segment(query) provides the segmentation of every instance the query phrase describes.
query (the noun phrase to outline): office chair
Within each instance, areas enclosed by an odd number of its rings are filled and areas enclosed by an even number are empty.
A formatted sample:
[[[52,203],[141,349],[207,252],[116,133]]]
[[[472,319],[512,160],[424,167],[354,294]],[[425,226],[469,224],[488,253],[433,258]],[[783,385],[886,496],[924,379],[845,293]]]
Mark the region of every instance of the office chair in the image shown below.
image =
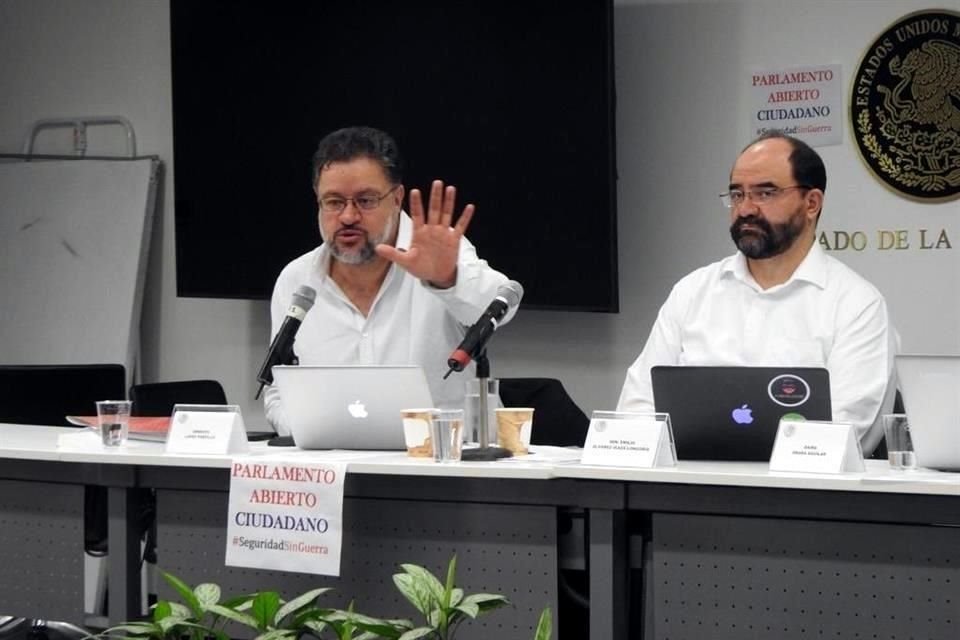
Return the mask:
[[[68,365],[0,365],[0,422],[45,426],[71,426],[66,419],[67,415],[96,415],[96,400],[125,398],[126,375],[124,366],[119,364],[72,364]],[[104,556],[107,549],[107,495],[105,487],[86,486],[84,493],[84,551],[93,556]],[[81,638],[89,635],[87,631],[68,623],[42,620],[30,620],[0,616],[0,638],[7,640],[23,637],[32,640]]]
[[[53,426],[71,426],[66,419],[66,415],[96,415],[95,401],[125,398],[126,376],[123,364],[76,364],[72,365],[0,365],[0,422]]]
[[[201,379],[152,383],[146,383],[135,385],[130,388],[130,399],[132,403],[132,416],[171,416],[175,404],[227,404],[227,399],[224,390],[218,381]]]
[[[214,380],[201,379],[191,380],[135,384],[130,389],[129,397],[132,403],[131,412],[132,416],[172,416],[175,404],[227,404],[227,399],[221,384]],[[146,535],[143,558],[146,563],[157,564],[156,546],[155,499],[151,494],[142,500],[143,511],[139,516],[141,526]]]
[[[560,380],[547,378],[501,378],[499,388],[500,399],[505,407],[534,407],[533,427],[531,435],[531,443],[536,444],[560,446],[583,446],[590,420],[568,395]]]

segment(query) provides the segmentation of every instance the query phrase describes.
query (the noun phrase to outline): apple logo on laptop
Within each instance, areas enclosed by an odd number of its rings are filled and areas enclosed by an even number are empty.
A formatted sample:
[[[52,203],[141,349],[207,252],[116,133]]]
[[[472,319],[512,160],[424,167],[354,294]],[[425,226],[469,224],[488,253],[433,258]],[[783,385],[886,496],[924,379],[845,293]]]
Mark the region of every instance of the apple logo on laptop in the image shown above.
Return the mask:
[[[357,418],[365,418],[369,415],[363,403],[359,400],[355,400],[354,402],[348,405],[348,411],[352,417]]]
[[[752,423],[753,421],[752,409],[747,404],[743,404],[742,406],[733,410],[731,415],[735,423],[743,425]]]

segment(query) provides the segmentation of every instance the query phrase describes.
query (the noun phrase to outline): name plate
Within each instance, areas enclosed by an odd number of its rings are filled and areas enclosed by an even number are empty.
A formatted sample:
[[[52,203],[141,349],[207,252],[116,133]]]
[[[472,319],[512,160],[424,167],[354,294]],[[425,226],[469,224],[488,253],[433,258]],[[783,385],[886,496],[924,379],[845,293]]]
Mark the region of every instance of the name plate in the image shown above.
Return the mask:
[[[176,405],[172,415],[170,429],[166,442],[166,452],[184,454],[242,454],[248,452],[249,446],[241,413],[238,405]]]
[[[587,434],[580,464],[607,466],[618,466],[640,468],[671,467],[676,465],[676,458],[669,418],[669,414],[638,414],[611,412],[594,412]]]
[[[862,453],[855,427],[851,424],[814,421],[780,421],[769,465],[771,471],[823,473],[861,472],[865,470]]]

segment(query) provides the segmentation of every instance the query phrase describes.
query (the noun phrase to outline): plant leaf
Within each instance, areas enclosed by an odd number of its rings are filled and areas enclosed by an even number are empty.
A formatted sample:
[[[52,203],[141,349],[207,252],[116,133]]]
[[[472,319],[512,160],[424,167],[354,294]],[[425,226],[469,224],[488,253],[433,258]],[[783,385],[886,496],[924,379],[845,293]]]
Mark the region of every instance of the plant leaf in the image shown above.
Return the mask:
[[[161,571],[161,575],[177,592],[186,605],[190,608],[196,619],[200,619],[203,614],[203,610],[192,589],[185,583],[174,575]]]
[[[221,596],[221,589],[217,584],[211,583],[203,583],[196,586],[193,591],[201,607],[205,610],[212,604],[218,604]]]
[[[478,616],[480,612],[479,605],[474,603],[466,602],[462,602],[454,608],[456,612],[457,611],[461,612],[474,620]]]
[[[427,636],[434,633],[434,629],[427,627],[419,627],[410,630],[401,635],[398,640],[416,640]]]
[[[401,567],[405,572],[413,577],[417,582],[421,583],[431,596],[435,599],[437,603],[444,603],[444,587],[436,577],[428,570],[418,565],[410,564],[402,564]],[[453,568],[456,565],[451,560]]]
[[[542,612],[535,631],[534,640],[549,640],[552,634],[552,615],[550,607],[546,607]]]
[[[400,592],[422,615],[427,616],[431,609],[430,595],[423,585],[418,582],[412,575],[406,574],[393,574],[393,580],[397,588]]]
[[[299,635],[299,631],[294,629],[272,629],[262,634],[256,636],[254,640],[283,640],[287,638],[295,638]]]
[[[459,588],[453,588],[451,592],[450,599],[448,606],[450,607],[454,607],[460,603],[463,599],[464,595],[463,589]]]
[[[276,614],[280,607],[280,597],[278,593],[273,591],[266,591],[260,593],[254,598],[251,613],[257,624],[257,628],[262,631],[267,630],[273,622]]]
[[[179,618],[169,617],[165,617],[157,620],[157,624],[160,628],[164,636],[168,634],[172,628],[184,626],[185,620]]]
[[[242,612],[227,608],[221,605],[211,605],[207,610],[216,615],[223,617],[254,629],[258,629],[257,620],[252,616]]]
[[[400,627],[391,623],[390,621],[369,619],[371,620],[355,620],[354,622],[357,628],[365,632],[364,636],[368,635],[375,638],[384,638],[392,640],[398,639],[410,627],[406,626]]]
[[[128,623],[111,627],[103,631],[100,635],[107,636],[111,636],[120,631],[135,635],[145,635],[150,634],[163,635],[159,626],[150,622],[130,622]],[[98,636],[89,636],[93,638]]]
[[[257,593],[253,593],[229,598],[219,603],[223,606],[238,611],[246,610],[251,607],[253,599],[256,597]]]
[[[191,617],[191,613],[190,609],[186,606],[178,602],[170,602],[171,610],[171,616],[185,620],[189,619]]]
[[[178,623],[177,627],[196,629],[199,633],[199,637],[204,638],[213,637],[219,640],[229,640],[229,638],[222,632],[194,622],[186,621],[182,621]],[[179,637],[186,634],[180,634],[176,637]]]
[[[315,635],[319,637],[322,632],[328,627],[328,623],[324,620],[320,619],[316,619],[312,620],[304,621],[304,626],[311,630]]]
[[[159,600],[153,608],[152,617],[153,621],[157,623],[166,618],[172,617],[172,607],[169,601],[163,600]]]
[[[296,612],[292,619],[284,624],[285,628],[291,628],[295,629],[303,627],[308,621],[320,619],[325,620],[336,610],[331,608],[323,608],[311,607],[307,609],[302,609]]]
[[[310,604],[321,595],[332,589],[329,588],[318,588],[306,592],[302,595],[298,596],[284,604],[276,613],[274,620],[274,625],[279,626],[280,622],[288,615]]]
[[[451,558],[451,559],[448,565],[446,580],[444,587],[442,602],[445,609],[451,607],[451,593],[454,587],[454,584],[457,560],[456,553]]]
[[[476,604],[481,612],[489,611],[495,608],[509,604],[509,600],[504,596],[496,594],[490,594],[480,593],[465,596],[461,603],[461,607],[465,604]]]

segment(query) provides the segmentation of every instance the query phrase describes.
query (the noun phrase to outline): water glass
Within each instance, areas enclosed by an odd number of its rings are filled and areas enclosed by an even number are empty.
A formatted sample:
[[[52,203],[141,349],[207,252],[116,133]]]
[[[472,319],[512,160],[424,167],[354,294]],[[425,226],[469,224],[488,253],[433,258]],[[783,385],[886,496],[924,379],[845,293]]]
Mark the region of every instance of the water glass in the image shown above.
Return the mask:
[[[131,410],[131,402],[126,400],[96,401],[97,412],[102,443],[106,447],[117,447],[125,444],[128,436],[129,421]]]
[[[431,425],[431,437],[433,448],[433,457],[436,462],[452,462],[461,460],[464,422],[464,409],[445,409],[441,408],[434,413]]]
[[[892,469],[902,470],[907,469],[915,469],[917,465],[910,432],[909,421],[906,414],[887,414],[882,416],[889,463]]]

